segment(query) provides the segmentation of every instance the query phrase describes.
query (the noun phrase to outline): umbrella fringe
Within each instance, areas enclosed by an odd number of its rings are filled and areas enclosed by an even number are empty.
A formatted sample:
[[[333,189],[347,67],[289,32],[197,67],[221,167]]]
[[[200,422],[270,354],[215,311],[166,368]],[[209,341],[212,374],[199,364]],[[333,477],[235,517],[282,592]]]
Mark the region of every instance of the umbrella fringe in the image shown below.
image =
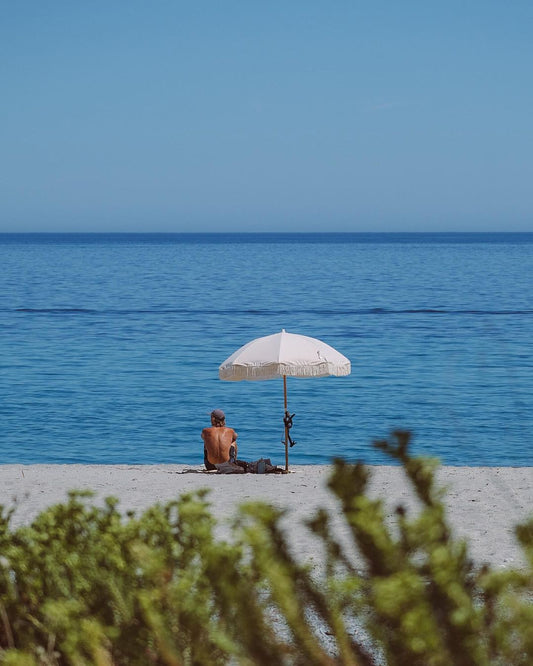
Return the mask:
[[[334,376],[345,376],[350,374],[350,368],[345,366],[339,366],[329,363],[318,363],[315,365],[298,365],[294,364],[283,366],[285,365],[277,363],[275,364],[264,364],[240,366],[236,365],[232,365],[228,367],[220,366],[219,371],[220,379],[228,381],[253,380],[262,380],[280,378],[284,376],[300,378]]]

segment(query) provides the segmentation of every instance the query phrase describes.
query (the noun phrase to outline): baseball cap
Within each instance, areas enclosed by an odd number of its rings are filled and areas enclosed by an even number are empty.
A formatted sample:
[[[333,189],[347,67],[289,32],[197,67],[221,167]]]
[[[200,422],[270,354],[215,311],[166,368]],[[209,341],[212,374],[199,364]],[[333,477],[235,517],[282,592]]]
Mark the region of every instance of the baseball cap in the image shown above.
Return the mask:
[[[211,412],[211,416],[220,421],[225,419],[225,415],[222,409],[215,409]]]

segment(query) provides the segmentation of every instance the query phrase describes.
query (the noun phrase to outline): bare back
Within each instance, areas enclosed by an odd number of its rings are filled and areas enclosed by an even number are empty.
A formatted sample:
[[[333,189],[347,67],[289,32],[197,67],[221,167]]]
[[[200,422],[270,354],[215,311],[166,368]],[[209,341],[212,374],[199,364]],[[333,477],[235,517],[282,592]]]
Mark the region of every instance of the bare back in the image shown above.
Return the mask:
[[[230,448],[233,444],[235,448],[235,454],[237,454],[237,443],[236,445],[237,434],[233,429],[225,426],[211,426],[203,429],[201,437],[204,441],[204,447],[207,453],[208,460],[212,465],[228,462],[230,457]]]

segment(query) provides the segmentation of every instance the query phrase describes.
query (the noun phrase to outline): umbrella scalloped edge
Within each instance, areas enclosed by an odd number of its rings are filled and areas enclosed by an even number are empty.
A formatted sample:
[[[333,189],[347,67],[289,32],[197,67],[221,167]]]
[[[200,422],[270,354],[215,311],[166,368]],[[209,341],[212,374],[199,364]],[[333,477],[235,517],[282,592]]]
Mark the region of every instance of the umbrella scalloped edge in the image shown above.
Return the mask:
[[[233,364],[229,366],[220,366],[219,371],[219,378],[226,381],[255,380],[262,380],[278,378],[285,376],[289,376],[299,378],[307,378],[331,376],[346,376],[350,374],[351,370],[350,363],[344,364],[340,366],[326,362],[311,365],[281,364],[275,363],[252,365],[241,365]]]

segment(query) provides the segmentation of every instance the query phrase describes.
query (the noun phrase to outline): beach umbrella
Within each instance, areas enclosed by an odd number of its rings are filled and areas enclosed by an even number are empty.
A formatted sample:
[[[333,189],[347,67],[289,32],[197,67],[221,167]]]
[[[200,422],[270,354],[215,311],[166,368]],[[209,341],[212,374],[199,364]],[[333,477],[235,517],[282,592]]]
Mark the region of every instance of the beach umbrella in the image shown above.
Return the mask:
[[[290,439],[289,430],[292,424],[292,417],[288,412],[287,391],[287,377],[308,378],[349,375],[351,371],[350,361],[332,347],[318,339],[302,335],[289,333],[283,330],[279,333],[254,339],[241,347],[219,366],[219,378],[228,381],[250,380],[251,381],[283,378],[285,416],[284,420],[285,430],[285,451],[286,471],[288,471],[288,447]]]

